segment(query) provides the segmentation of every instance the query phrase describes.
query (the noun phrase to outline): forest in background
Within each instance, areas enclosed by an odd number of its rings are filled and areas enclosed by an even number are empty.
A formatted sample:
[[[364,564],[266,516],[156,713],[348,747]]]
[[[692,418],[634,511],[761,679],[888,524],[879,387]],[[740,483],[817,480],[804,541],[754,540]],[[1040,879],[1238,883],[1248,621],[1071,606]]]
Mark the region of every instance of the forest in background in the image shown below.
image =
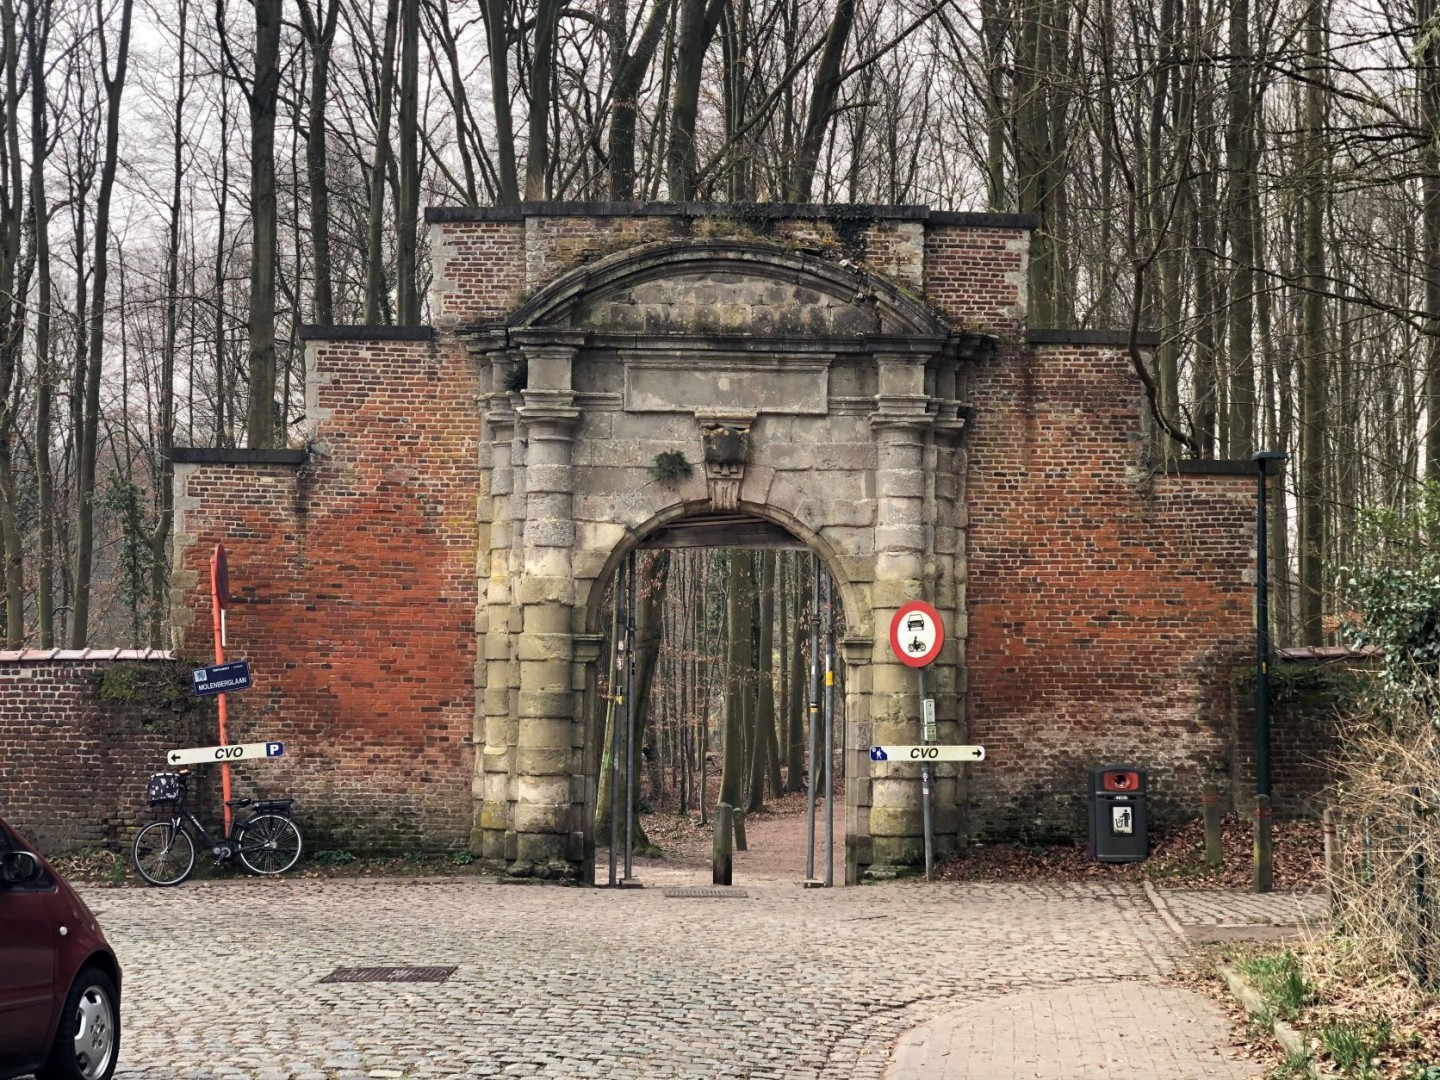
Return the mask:
[[[1016,211],[1038,215],[1030,272],[1031,325],[1159,328],[1163,341],[1146,375],[1176,455],[1244,458],[1264,448],[1289,455],[1273,541],[1277,644],[1332,641],[1366,511],[1404,512],[1440,470],[1440,36],[1435,4],[1274,0],[153,0],[0,0],[0,518],[7,645],[167,645],[172,445],[275,447],[304,437],[301,323],[424,323],[429,289],[422,206],[510,204],[523,198],[920,203],[939,209]]]

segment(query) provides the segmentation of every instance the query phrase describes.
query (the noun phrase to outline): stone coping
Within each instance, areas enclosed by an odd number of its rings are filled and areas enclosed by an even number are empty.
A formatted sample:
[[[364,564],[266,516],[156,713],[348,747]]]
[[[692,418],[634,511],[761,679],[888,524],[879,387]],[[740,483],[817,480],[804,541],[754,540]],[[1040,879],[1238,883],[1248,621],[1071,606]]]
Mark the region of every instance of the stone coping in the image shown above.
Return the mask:
[[[512,206],[474,207],[446,206],[426,207],[426,223],[519,221],[533,217],[721,217],[778,220],[821,220],[859,222],[867,219],[929,222],[938,225],[1026,230],[1038,227],[1038,218],[1032,215],[977,212],[934,211],[923,205],[772,203],[535,201]]]
[[[297,336],[302,340],[377,341],[429,341],[436,337],[436,330],[430,326],[401,326],[346,324],[323,325],[305,324],[298,327]]]
[[[87,661],[170,661],[176,658],[172,651],[157,649],[60,649],[27,648],[18,650],[0,650],[0,663],[70,662]]]
[[[225,464],[248,465],[299,465],[304,463],[309,454],[306,450],[276,449],[174,447],[171,452],[171,461],[176,464]]]
[[[1342,646],[1298,647],[1275,648],[1275,658],[1295,663],[1312,662],[1320,663],[1346,660],[1369,661],[1382,657],[1384,652],[1380,646],[1371,646],[1356,647]]]
[[[1042,345],[1087,345],[1128,346],[1130,339],[1130,331],[1121,329],[1030,329],[1025,332],[1026,343]],[[1161,338],[1158,331],[1142,331],[1136,336],[1140,346],[1159,346]]]
[[[1182,459],[1167,462],[1164,471],[1171,475],[1241,475],[1258,479],[1259,473],[1254,462],[1246,459]]]

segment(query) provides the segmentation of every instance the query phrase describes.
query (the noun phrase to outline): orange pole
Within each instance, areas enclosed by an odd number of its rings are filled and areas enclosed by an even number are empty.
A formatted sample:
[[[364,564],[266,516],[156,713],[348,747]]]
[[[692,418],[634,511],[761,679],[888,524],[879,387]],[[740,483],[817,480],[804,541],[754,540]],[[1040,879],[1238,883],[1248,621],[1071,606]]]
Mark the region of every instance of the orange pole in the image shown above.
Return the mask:
[[[219,592],[219,562],[223,550],[218,544],[211,558],[212,603],[215,657],[216,665],[224,663],[224,625],[222,601]],[[230,765],[222,762],[222,789],[225,835],[229,836],[232,820],[232,809],[228,804],[231,798],[231,778]],[[219,745],[228,745],[226,695],[222,692],[218,696]]]

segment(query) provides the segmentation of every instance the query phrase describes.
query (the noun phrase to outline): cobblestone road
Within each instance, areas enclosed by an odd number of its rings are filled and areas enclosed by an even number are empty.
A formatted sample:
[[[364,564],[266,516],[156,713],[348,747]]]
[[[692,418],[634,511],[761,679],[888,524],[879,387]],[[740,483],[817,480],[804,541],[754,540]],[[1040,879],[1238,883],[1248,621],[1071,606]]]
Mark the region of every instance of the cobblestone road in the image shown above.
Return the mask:
[[[620,891],[491,884],[471,879],[392,881],[296,880],[190,883],[178,889],[86,889],[125,970],[125,1039],[119,1075],[130,1080],[302,1080],[451,1076],[678,1077],[880,1077],[898,1037],[917,1024],[1005,995],[1070,987],[1162,982],[1184,953],[1139,889],[1106,885],[890,885],[807,891],[789,884],[748,887],[748,899],[668,899],[659,888]],[[335,966],[459,965],[455,975],[441,984],[320,984]]]

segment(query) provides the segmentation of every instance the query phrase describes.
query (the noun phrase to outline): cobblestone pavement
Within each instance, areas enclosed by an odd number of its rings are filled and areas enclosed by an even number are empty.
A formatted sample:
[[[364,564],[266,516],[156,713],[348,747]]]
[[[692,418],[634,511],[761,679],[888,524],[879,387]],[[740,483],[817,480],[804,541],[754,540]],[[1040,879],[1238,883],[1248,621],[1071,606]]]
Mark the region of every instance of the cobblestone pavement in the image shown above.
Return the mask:
[[[1102,884],[896,884],[808,891],[787,883],[747,886],[748,899],[667,899],[663,889],[603,890],[496,884],[463,878],[422,881],[302,880],[191,883],[176,889],[85,889],[125,969],[124,1045],[118,1075],[129,1080],[310,1080],[458,1076],[881,1078],[901,1033],[944,1014],[1062,989],[1095,1001],[1157,990],[1186,954],[1140,889]],[[320,984],[337,965],[458,965],[455,974],[440,984]],[[1025,1014],[1016,1013],[1007,1042],[994,1041],[995,1076],[1030,1076]],[[1074,1010],[1029,1013],[1058,1047],[1083,1044],[1092,1021]],[[1142,1049],[1158,1078],[1186,1076],[1197,1059],[1169,1041]],[[1093,1075],[1066,1066],[1042,1074],[1051,1080]],[[1219,1017],[1215,1005],[1204,1002],[1183,1008]],[[1003,1047],[1013,1047],[1015,1069],[1006,1072]]]
[[[1251,893],[1237,891],[1156,889],[1180,925],[1190,927],[1209,926],[1214,927],[1315,925],[1325,921],[1327,902],[1323,891]]]

